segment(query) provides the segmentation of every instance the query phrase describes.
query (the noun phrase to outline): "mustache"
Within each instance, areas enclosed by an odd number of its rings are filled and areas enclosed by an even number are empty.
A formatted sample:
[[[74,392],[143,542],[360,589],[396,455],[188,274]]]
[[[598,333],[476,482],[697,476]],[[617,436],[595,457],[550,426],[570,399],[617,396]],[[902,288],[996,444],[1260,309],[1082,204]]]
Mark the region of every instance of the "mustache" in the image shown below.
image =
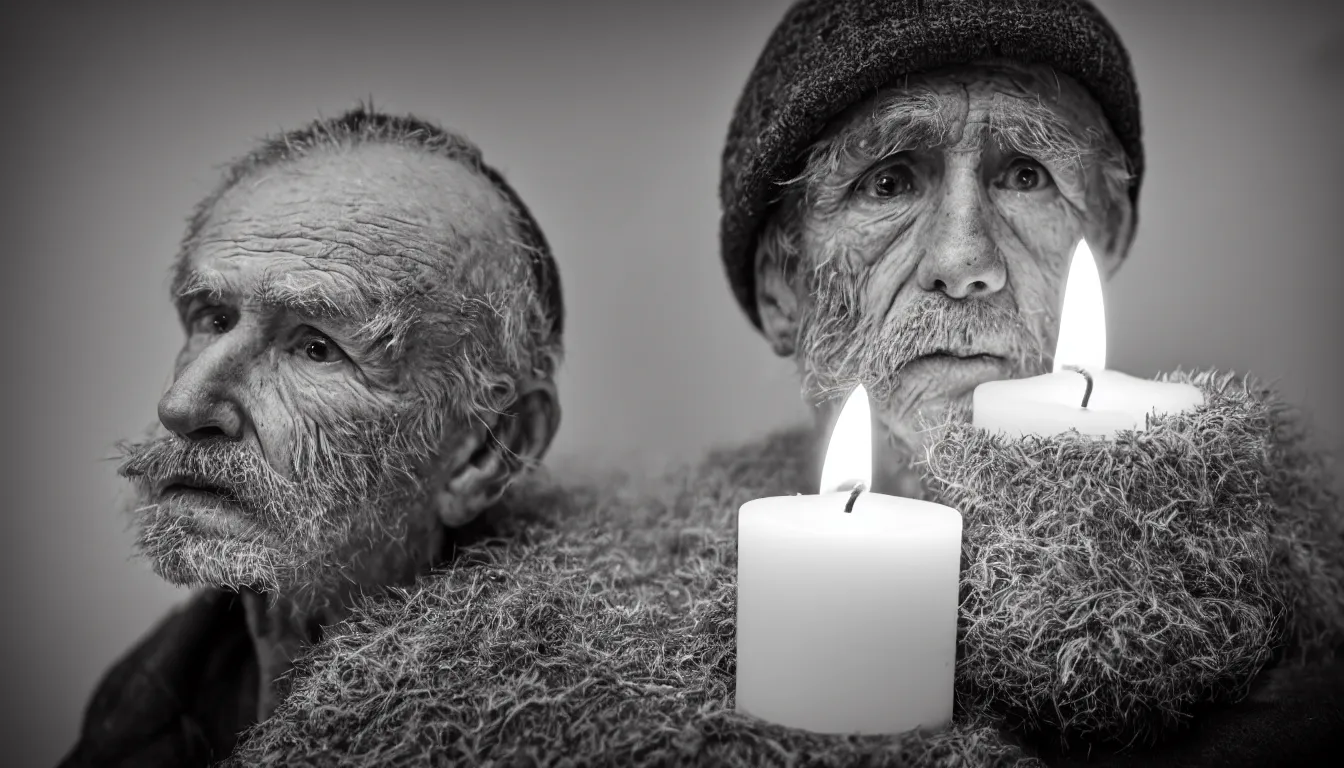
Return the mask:
[[[1016,309],[974,300],[954,300],[938,294],[922,297],[886,323],[878,342],[885,350],[890,368],[899,369],[921,357],[942,353],[961,356],[985,354],[1001,357],[1020,367],[1045,360],[1044,346]]]
[[[919,358],[939,353],[959,356],[992,355],[1003,359],[1015,371],[1024,372],[1048,360],[1043,342],[1017,309],[978,300],[955,300],[938,293],[929,293],[882,317],[865,319],[856,307],[857,297],[852,287],[829,281],[816,287],[814,309],[800,330],[800,344],[808,387],[816,397],[829,397],[845,392],[861,381],[873,397],[887,401],[900,385],[900,375],[905,367]]]
[[[217,491],[263,522],[274,522],[276,507],[303,494],[299,485],[281,476],[256,452],[237,441],[221,438],[196,441],[170,436],[136,442],[122,441],[115,445],[122,458],[116,472],[129,480],[148,496],[154,496],[168,485],[178,483]]]
[[[429,495],[423,480],[416,472],[420,454],[439,422],[421,413],[421,422],[410,418],[346,419],[295,431],[282,451],[268,459],[260,442],[222,437],[194,441],[161,430],[116,444],[117,472],[136,489],[127,511],[137,531],[136,548],[162,576],[177,584],[249,585],[261,590],[306,589],[321,580],[341,578],[353,552],[371,553],[379,543],[405,542],[413,514]],[[175,483],[216,491],[231,501],[228,507],[242,518],[243,525],[207,534],[188,505],[177,505],[162,492]],[[283,468],[272,463],[277,456],[287,460]]]

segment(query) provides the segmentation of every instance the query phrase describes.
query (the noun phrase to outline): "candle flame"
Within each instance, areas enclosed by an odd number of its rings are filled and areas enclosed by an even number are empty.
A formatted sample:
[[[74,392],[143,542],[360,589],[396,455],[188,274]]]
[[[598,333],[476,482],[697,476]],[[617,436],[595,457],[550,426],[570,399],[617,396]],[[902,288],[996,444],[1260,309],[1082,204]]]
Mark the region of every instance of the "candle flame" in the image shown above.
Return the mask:
[[[1105,312],[1101,280],[1095,259],[1085,239],[1075,249],[1067,279],[1053,366],[1054,372],[1060,372],[1066,366],[1075,366],[1096,372],[1106,369],[1106,339]]]
[[[872,484],[872,454],[871,417],[869,399],[865,388],[860,383],[849,395],[833,429],[824,462],[821,476],[820,493],[827,493],[849,488],[861,483],[866,488]]]

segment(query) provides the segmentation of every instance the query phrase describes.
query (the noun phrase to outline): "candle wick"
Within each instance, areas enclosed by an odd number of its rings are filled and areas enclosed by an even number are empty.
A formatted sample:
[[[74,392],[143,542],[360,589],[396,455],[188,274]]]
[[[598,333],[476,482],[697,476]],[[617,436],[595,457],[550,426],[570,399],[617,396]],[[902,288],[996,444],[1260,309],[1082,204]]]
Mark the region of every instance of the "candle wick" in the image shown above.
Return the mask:
[[[851,513],[858,496],[866,487],[861,483],[857,483],[853,489],[849,497],[846,505],[844,509],[844,513]]]
[[[1080,407],[1087,408],[1093,388],[1093,378],[1087,371],[1078,366],[1064,365],[1064,369],[1076,372],[1082,375],[1086,381],[1086,387]]]

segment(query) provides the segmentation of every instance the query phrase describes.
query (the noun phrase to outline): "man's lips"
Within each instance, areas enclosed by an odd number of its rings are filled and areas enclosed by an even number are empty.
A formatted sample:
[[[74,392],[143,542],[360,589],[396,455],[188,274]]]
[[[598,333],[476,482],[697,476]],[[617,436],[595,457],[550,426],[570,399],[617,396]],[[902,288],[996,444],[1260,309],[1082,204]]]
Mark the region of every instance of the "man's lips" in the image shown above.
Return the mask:
[[[911,360],[911,362],[930,360],[964,361],[973,362],[986,362],[1001,363],[1006,359],[1002,356],[991,353],[941,350],[935,352],[919,356]]]
[[[197,478],[174,477],[167,480],[159,485],[155,494],[158,502],[177,502],[172,505],[179,513],[188,517],[204,530],[210,530],[222,535],[240,535],[247,530],[246,513],[236,494],[226,487]]]
[[[208,482],[198,478],[182,477],[172,477],[160,484],[156,491],[156,495],[163,497],[176,495],[181,496],[193,496],[213,498],[219,501],[234,503],[238,501],[236,494],[224,486]]]
[[[986,353],[939,351],[914,358],[904,366],[900,374],[901,378],[920,388],[916,381],[923,381],[927,392],[939,392],[951,396],[960,395],[987,381],[1003,378],[1009,372],[1007,357]]]

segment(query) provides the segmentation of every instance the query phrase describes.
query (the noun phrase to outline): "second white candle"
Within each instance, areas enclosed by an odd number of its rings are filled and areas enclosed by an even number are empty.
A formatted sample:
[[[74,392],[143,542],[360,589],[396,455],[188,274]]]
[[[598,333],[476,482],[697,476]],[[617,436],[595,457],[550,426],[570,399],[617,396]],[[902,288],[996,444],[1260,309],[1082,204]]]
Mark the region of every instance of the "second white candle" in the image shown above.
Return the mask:
[[[952,719],[962,524],[960,512],[944,505],[864,491],[856,495],[841,488],[871,484],[871,419],[865,390],[858,386],[845,405],[829,445],[819,494],[758,499],[744,504],[738,512],[738,559],[736,709],[782,725],[825,733],[888,734],[946,725]]]

